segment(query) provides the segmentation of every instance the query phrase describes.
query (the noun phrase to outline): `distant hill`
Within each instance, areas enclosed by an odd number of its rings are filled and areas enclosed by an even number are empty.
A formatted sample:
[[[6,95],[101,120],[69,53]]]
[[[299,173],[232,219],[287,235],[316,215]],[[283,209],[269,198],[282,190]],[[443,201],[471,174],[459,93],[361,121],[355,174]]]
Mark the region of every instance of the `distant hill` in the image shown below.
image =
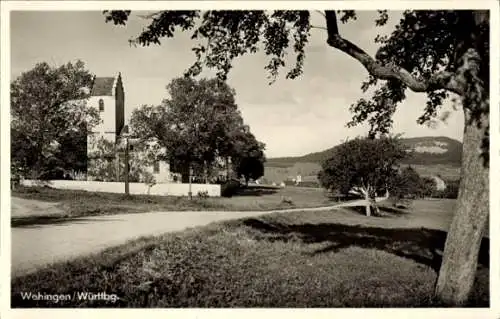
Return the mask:
[[[400,139],[409,149],[413,151],[411,156],[402,163],[406,165],[411,165],[422,175],[434,175],[439,174],[444,177],[453,179],[458,178],[460,171],[460,167],[462,155],[462,143],[456,140],[446,137],[441,136],[437,137],[426,137],[406,138]],[[265,164],[265,173],[264,178],[270,181],[278,182],[301,175],[304,180],[316,180],[317,174],[321,168],[321,164],[327,159],[332,156],[337,146],[326,150],[297,157],[268,158]]]
[[[460,166],[461,161],[462,143],[456,140],[446,137],[427,137],[405,138],[400,140],[414,151],[413,155],[404,162],[406,163],[423,165],[434,164],[445,164],[455,166]],[[287,167],[293,165],[298,162],[303,163],[316,163],[321,164],[327,159],[332,156],[337,146],[331,148],[320,152],[312,153],[298,157],[291,157],[269,158],[266,163],[267,166],[282,167]]]

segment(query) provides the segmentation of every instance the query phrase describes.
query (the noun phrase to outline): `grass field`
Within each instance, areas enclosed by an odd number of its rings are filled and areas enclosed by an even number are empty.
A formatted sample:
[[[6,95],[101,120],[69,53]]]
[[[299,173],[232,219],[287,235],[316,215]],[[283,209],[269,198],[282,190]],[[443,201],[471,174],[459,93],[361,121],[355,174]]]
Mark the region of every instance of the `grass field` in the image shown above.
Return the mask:
[[[49,221],[56,218],[66,218],[127,213],[136,213],[152,211],[198,211],[202,210],[221,211],[257,211],[290,208],[321,207],[335,204],[325,194],[322,189],[287,187],[282,189],[258,187],[250,187],[242,191],[237,195],[230,198],[208,198],[204,199],[195,197],[191,200],[185,197],[136,195],[128,196],[122,194],[102,193],[79,191],[62,190],[44,187],[35,187],[31,188],[20,188],[12,193],[12,226],[23,225]],[[292,203],[283,202],[283,197],[290,198]]]
[[[71,262],[54,265],[30,275],[14,279],[12,283],[12,307],[299,307],[425,307],[442,306],[431,297],[441,259],[441,253],[453,208],[453,200],[415,201],[411,209],[405,212],[386,210],[383,217],[367,218],[353,210],[343,209],[319,212],[276,213],[257,218],[242,219],[150,238],[144,238]],[[483,244],[474,292],[468,306],[489,306],[489,240],[485,238]],[[28,291],[74,295],[78,291],[104,292],[117,295],[120,299],[115,302],[74,298],[57,302],[23,299],[20,293]]]
[[[264,177],[267,181],[279,183],[289,179],[294,178],[298,175],[301,175],[303,181],[317,181],[317,174],[321,169],[321,165],[317,163],[302,162],[298,162],[292,165],[288,163],[276,163],[266,163]],[[434,176],[438,175],[447,180],[458,180],[460,176],[460,167],[446,164],[434,164],[424,165],[412,164],[411,166],[422,176]],[[406,166],[406,164],[401,166]]]

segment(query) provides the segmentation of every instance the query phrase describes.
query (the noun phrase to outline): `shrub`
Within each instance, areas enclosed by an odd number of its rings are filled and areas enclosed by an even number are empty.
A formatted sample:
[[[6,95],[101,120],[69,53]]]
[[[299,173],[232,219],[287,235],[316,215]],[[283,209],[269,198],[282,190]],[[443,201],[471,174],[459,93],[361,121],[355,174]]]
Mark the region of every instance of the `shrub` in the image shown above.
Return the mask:
[[[231,197],[237,193],[240,189],[241,185],[239,181],[237,180],[229,180],[221,185],[221,196],[226,197]]]
[[[423,177],[422,179],[422,183],[420,197],[434,197],[437,191],[435,181],[431,178],[427,177]]]
[[[291,180],[285,180],[284,183],[286,186],[295,186],[296,184],[297,183]]]
[[[431,192],[426,196],[433,198],[437,198],[456,199],[458,196],[458,192],[459,188],[460,180],[445,180],[446,188],[443,190],[438,190],[434,187]]]
[[[446,188],[442,191],[440,191],[440,198],[455,199],[458,197],[458,193],[460,181],[458,180],[449,180],[445,181],[446,185]]]
[[[284,204],[290,205],[294,205],[293,201],[291,197],[282,196],[282,198],[281,203]]]
[[[303,187],[319,188],[321,187],[319,183],[320,182],[312,181],[304,181],[299,183],[298,186]]]
[[[67,172],[68,177],[69,177],[68,179],[80,181],[86,181],[87,179],[87,174],[84,172],[75,170],[71,170]]]
[[[197,196],[202,199],[207,199],[209,196],[208,191],[198,191]]]

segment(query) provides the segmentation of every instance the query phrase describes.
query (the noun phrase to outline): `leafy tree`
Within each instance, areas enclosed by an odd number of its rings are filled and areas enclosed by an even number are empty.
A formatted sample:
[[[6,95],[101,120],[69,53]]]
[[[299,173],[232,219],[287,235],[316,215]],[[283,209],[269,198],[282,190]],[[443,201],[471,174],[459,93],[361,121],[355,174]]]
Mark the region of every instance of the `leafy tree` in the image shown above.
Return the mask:
[[[173,80],[167,87],[170,97],[164,100],[161,106],[144,106],[134,111],[131,118],[131,127],[138,136],[145,140],[151,139],[158,142],[166,151],[163,158],[169,161],[173,170],[181,173],[183,182],[188,182],[190,168],[194,170],[195,175],[209,176],[209,169],[219,156],[228,156],[232,149],[229,145],[229,132],[234,125],[230,124],[242,122],[241,116],[235,103],[234,92],[227,84],[217,79],[203,79],[198,81],[191,78],[182,77]]]
[[[378,208],[375,199],[378,192],[383,191],[388,191],[391,182],[398,173],[398,167],[399,163],[406,155],[406,149],[397,139],[384,137],[379,139],[363,138],[357,138],[346,142],[340,145],[336,150],[334,155],[323,163],[321,172],[319,178],[322,186],[328,189],[336,189],[346,195],[351,191],[359,192],[366,199],[366,215],[370,217],[372,208],[378,214]]]
[[[252,156],[248,156],[241,159],[236,169],[237,174],[244,177],[247,186],[250,179],[256,180],[264,175],[264,163],[262,158]]]
[[[118,145],[98,135],[90,135],[88,139],[88,143],[90,151],[88,155],[88,168],[87,175],[89,179],[98,181],[115,182],[123,182],[125,179],[125,166],[124,147],[123,143]],[[133,147],[129,153],[129,182],[141,182],[149,184],[154,183],[154,177],[151,172],[151,167],[158,158],[160,150],[155,145],[151,145],[147,143],[134,143]],[[118,156],[118,168],[117,165],[117,154]]]
[[[88,126],[96,125],[98,118],[98,113],[91,109],[86,107],[85,99],[88,97],[92,76],[84,67],[84,63],[79,61],[74,64],[68,63],[56,68],[50,66],[46,63],[39,63],[31,70],[23,73],[11,83],[11,153],[13,169],[29,176],[34,179],[47,178],[54,176],[54,172],[69,169],[81,169],[86,164],[81,162],[73,155],[86,153],[86,144],[84,135]]]
[[[436,182],[433,178],[427,177],[423,177],[422,180],[422,196],[425,197],[432,197],[437,191],[437,187]]]
[[[398,183],[399,189],[399,193],[403,196],[409,196],[413,198],[421,196],[423,184],[422,178],[420,176],[413,167],[409,166],[403,169],[398,176],[402,183]]]
[[[446,188],[442,191],[443,195],[444,198],[455,199],[457,198],[458,194],[460,181],[458,180],[445,180]]]
[[[402,169],[401,171],[394,175],[394,179],[390,184],[390,194],[395,206],[399,204],[399,203],[403,202],[406,207],[408,200],[423,196],[423,192],[424,182],[420,176],[411,166],[406,166],[408,167]]]
[[[109,182],[117,182],[117,164],[115,160],[115,155],[117,150],[115,144],[101,136],[92,134],[88,138],[88,145],[89,149],[88,156],[88,163],[87,178],[91,180]]]
[[[65,171],[70,171],[86,173],[87,169],[87,123],[82,122],[76,130],[72,130],[62,136],[59,142],[60,146],[55,157],[59,159],[62,167]]]
[[[346,23],[357,18],[355,10],[321,12],[325,19],[326,28],[311,26],[310,11],[206,11],[161,11],[150,15],[151,23],[131,42],[145,46],[160,44],[160,39],[174,36],[176,30],[192,31],[193,45],[196,61],[187,73],[193,75],[199,74],[203,67],[215,68],[222,79],[226,78],[234,58],[263,49],[271,59],[265,67],[273,79],[277,76],[279,69],[286,65],[287,50],[291,47],[296,52],[294,65],[287,73],[287,77],[295,78],[302,73],[306,45],[312,28],[324,29],[328,38],[325,45],[343,52],[362,64],[369,74],[367,81],[362,84],[363,92],[374,86],[378,86],[371,100],[362,99],[350,107],[354,115],[349,126],[368,121],[371,135],[388,132],[392,125],[392,117],[399,103],[404,100],[408,89],[426,94],[428,98],[426,110],[418,120],[421,124],[434,119],[441,104],[449,95],[458,96],[462,105],[465,121],[462,162],[462,176],[456,209],[447,237],[442,264],[436,287],[436,295],[444,303],[452,305],[464,305],[470,295],[476,272],[479,248],[488,218],[489,208],[489,35],[489,11],[481,10],[416,11],[406,10],[394,31],[388,36],[377,36],[375,41],[381,45],[374,58],[339,33],[338,22]],[[106,21],[124,25],[131,11],[105,11]],[[387,10],[380,10],[374,25],[386,25],[388,18]]]
[[[256,180],[264,175],[264,167],[265,157],[264,153],[265,145],[257,140],[253,134],[248,131],[243,131],[236,139],[232,141],[234,146],[234,150],[231,157],[235,172],[238,177],[244,177],[247,186],[249,180],[252,179]]]

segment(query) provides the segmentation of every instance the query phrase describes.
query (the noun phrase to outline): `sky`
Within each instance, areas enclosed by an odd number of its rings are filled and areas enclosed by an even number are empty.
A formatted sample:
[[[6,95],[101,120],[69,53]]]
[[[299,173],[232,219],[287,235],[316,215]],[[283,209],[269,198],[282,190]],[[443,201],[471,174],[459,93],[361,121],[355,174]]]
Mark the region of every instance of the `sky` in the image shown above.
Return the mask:
[[[266,157],[299,156],[324,150],[338,144],[348,138],[364,135],[368,132],[368,126],[363,125],[347,129],[346,124],[352,117],[348,107],[362,97],[370,98],[361,91],[361,84],[369,75],[359,62],[326,44],[326,30],[312,29],[307,49],[303,75],[295,80],[285,79],[285,73],[273,84],[269,86],[266,72],[267,57],[262,53],[235,59],[227,83],[236,90],[236,101],[245,121],[258,139],[266,144]],[[189,34],[180,32],[172,39],[164,39],[160,46],[140,47],[130,46],[128,40],[139,34],[148,21],[140,17],[145,12],[133,12],[130,21],[125,27],[106,24],[100,11],[16,11],[11,13],[11,80],[32,68],[40,61],[56,66],[81,59],[93,74],[104,77],[115,76],[121,71],[125,90],[125,112],[127,118],[134,109],[144,104],[157,105],[167,96],[166,85],[174,78],[182,75],[195,59]],[[399,107],[394,117],[393,133],[402,133],[404,137],[431,136],[446,136],[462,141],[463,129],[463,112],[452,112],[446,123],[442,122],[433,128],[415,123],[425,106],[425,94],[408,92],[407,98]],[[373,56],[377,49],[374,39],[376,35],[390,33],[399,19],[401,12],[391,11],[388,26],[375,27],[374,20],[376,13],[372,11],[359,12],[357,21],[339,25],[340,34]],[[324,19],[319,13],[312,12],[313,25],[325,26]],[[451,110],[451,102],[442,107],[443,111]],[[294,64],[291,58],[289,64]]]

